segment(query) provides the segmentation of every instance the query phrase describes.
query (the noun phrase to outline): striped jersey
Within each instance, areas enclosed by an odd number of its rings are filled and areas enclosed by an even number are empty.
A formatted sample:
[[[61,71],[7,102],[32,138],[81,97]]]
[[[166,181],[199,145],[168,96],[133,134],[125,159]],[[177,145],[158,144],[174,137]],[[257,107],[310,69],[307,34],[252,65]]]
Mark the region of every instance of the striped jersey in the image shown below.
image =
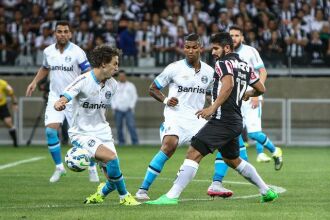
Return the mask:
[[[212,94],[212,101],[214,102],[217,98],[221,89],[222,84],[221,80],[223,76],[230,75],[234,78],[234,86],[230,95],[226,101],[220,106],[214,114],[212,118],[221,119],[230,122],[237,120],[242,120],[241,112],[240,109],[242,101],[242,98],[246,90],[248,85],[252,85],[259,81],[259,75],[255,74],[252,67],[242,60],[240,58],[238,54],[234,53],[230,53],[225,55],[222,59],[217,61],[215,65],[214,84]]]

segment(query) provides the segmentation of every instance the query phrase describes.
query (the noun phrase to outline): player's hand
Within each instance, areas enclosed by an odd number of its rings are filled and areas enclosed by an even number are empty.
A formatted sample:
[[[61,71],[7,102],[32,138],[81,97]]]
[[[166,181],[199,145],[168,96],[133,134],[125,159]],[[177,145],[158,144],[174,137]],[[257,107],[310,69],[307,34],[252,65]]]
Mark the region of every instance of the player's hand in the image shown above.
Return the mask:
[[[206,108],[198,111],[194,114],[198,117],[197,118],[203,117],[201,118],[207,119],[211,116],[212,116],[215,111],[212,106],[210,106]]]
[[[257,97],[251,97],[251,102],[250,100],[252,108],[253,109],[258,108],[259,104],[259,98]]]
[[[167,105],[171,107],[173,107],[177,105],[178,105],[179,101],[176,97],[172,97],[167,101]]]
[[[34,91],[36,87],[36,83],[32,82],[31,82],[27,88],[26,92],[26,96],[31,96],[33,91]]]
[[[61,100],[56,101],[54,105],[55,110],[60,111],[64,110],[66,108],[66,104],[65,106],[66,102],[65,101],[60,99]]]

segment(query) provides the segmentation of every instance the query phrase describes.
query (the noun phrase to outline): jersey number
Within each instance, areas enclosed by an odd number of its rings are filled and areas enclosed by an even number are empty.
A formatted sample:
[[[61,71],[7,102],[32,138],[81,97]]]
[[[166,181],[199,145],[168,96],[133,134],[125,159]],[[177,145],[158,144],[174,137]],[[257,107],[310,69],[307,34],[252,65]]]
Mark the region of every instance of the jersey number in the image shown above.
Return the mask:
[[[236,104],[239,105],[239,102],[242,98],[246,90],[247,85],[246,81],[239,79],[241,78],[236,78],[237,85],[237,89]]]

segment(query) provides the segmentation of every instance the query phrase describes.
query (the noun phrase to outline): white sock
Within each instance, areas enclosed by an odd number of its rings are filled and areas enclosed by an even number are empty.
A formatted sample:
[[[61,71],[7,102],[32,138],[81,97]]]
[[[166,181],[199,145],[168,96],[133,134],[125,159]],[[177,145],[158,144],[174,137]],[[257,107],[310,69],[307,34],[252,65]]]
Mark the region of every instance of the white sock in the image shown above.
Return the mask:
[[[64,170],[65,169],[63,165],[63,163],[59,164],[57,164],[56,167],[58,169]]]
[[[237,171],[246,179],[250,182],[258,187],[261,194],[266,194],[267,190],[269,190],[269,188],[259,175],[256,170],[251,164],[244,160],[242,160],[242,161],[236,168]]]
[[[184,162],[180,168],[176,179],[172,187],[168,192],[166,195],[169,198],[178,198],[184,189],[192,180],[195,176],[197,172],[199,165],[198,163],[194,161],[189,159],[185,159]]]

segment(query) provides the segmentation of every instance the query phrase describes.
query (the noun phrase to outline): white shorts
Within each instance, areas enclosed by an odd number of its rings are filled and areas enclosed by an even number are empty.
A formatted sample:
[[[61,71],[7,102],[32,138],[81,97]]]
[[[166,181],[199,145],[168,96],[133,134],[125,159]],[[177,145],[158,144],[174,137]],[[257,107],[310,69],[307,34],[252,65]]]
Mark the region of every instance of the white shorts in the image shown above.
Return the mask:
[[[74,147],[80,147],[86,149],[89,153],[89,155],[90,157],[95,159],[95,154],[97,149],[100,145],[104,145],[107,148],[113,152],[117,155],[116,148],[115,150],[114,142],[111,135],[110,136],[109,134],[110,138],[103,139],[97,138],[93,136],[83,135],[75,135],[70,137],[72,143]]]
[[[242,101],[241,111],[243,118],[243,126],[245,126],[247,130],[248,133],[257,132],[262,131],[261,123],[262,107],[262,101],[259,101],[259,105],[257,108],[253,109],[251,104],[250,101]]]
[[[49,125],[48,124],[56,123],[60,123],[62,124],[65,118],[66,118],[70,128],[72,124],[72,111],[71,104],[67,104],[65,110],[61,111],[56,111],[54,107],[55,102],[59,99],[49,97],[45,113],[45,126]]]
[[[177,120],[165,120],[165,121],[160,127],[160,138],[162,143],[164,136],[169,135],[173,135],[178,136],[179,139],[178,146],[189,143],[191,139],[207,122],[204,118],[197,119],[197,116],[196,119],[190,120],[185,119]]]

